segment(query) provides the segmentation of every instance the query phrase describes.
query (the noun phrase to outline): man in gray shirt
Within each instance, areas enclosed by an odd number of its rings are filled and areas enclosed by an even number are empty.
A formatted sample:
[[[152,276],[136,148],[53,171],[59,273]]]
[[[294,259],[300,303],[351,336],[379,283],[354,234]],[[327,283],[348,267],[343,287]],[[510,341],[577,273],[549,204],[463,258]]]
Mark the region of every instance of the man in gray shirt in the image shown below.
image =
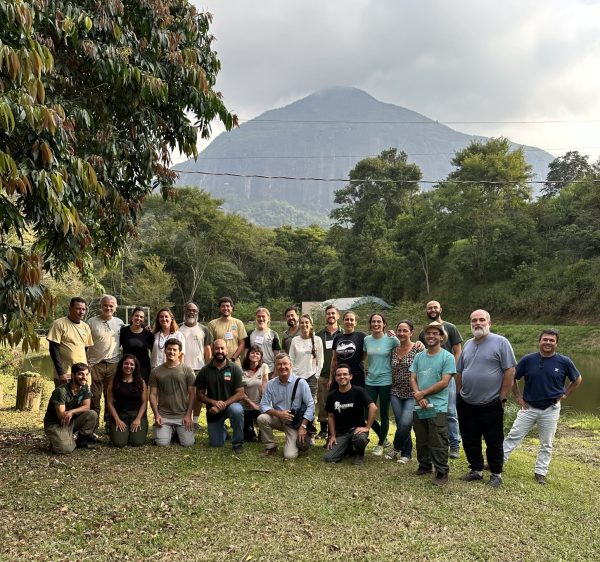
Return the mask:
[[[475,310],[470,317],[471,330],[474,337],[466,342],[457,364],[456,385],[457,389],[457,410],[461,435],[470,470],[461,479],[465,481],[482,480],[483,465],[482,438],[486,441],[486,454],[491,473],[490,486],[499,487],[502,482],[504,429],[503,425],[504,405],[514,382],[516,359],[511,346],[506,338],[490,332],[491,320],[489,313],[484,310]]]

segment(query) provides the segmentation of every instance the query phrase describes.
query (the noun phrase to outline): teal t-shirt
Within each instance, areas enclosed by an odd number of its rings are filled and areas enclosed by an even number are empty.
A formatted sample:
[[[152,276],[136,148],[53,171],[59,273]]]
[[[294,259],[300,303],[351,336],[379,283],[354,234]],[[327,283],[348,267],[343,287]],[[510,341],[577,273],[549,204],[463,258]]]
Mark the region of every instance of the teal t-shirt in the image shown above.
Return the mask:
[[[398,338],[385,335],[377,339],[370,335],[364,338],[364,350],[366,351],[368,359],[368,371],[366,384],[372,386],[382,386],[391,385],[392,381],[391,359],[393,350],[400,345]]]
[[[447,374],[455,375],[456,371],[454,356],[445,349],[441,349],[438,353],[432,356],[428,355],[427,350],[423,351],[416,355],[414,360],[409,369],[411,373],[416,373],[417,377],[417,382],[419,389],[425,389],[438,382],[442,379],[442,375]],[[444,413],[448,410],[448,386],[437,393],[426,395],[426,400],[435,407],[436,411]],[[421,409],[417,404],[414,409]]]

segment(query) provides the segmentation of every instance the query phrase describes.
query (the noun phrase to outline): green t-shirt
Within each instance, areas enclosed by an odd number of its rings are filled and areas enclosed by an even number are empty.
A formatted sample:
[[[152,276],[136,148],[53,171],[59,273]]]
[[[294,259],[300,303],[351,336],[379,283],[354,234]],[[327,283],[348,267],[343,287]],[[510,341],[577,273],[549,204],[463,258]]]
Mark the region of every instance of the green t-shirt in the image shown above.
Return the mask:
[[[421,391],[442,380],[442,375],[449,374],[454,375],[456,371],[454,356],[445,349],[441,349],[439,352],[432,356],[429,355],[427,350],[418,353],[415,358],[409,369],[411,373],[416,373],[418,386]],[[433,405],[438,413],[443,413],[447,412],[448,406],[448,386],[434,394],[428,394],[425,398],[429,403]],[[414,408],[421,409],[417,404]]]
[[[243,387],[243,373],[241,368],[228,360],[225,366],[221,369],[216,367],[213,361],[201,369],[196,378],[195,382],[195,386],[199,389],[203,390],[207,397],[213,400],[225,401],[235,394],[236,389]],[[212,414],[208,411],[209,407],[206,414],[208,422],[218,421],[223,416],[225,412],[220,412],[217,414]]]
[[[181,364],[176,367],[170,368],[163,364],[153,369],[150,376],[149,383],[149,387],[156,387],[158,390],[158,410],[161,416],[168,418],[180,418],[184,417],[187,411],[189,399],[189,387],[194,385],[194,371],[189,367]]]
[[[74,394],[71,387],[71,382],[58,386],[52,393],[44,419],[44,425],[60,425],[60,420],[56,412],[56,405],[60,405],[64,404],[66,411],[72,410],[81,406],[84,400],[91,399],[92,395],[87,384],[80,388],[79,394]]]

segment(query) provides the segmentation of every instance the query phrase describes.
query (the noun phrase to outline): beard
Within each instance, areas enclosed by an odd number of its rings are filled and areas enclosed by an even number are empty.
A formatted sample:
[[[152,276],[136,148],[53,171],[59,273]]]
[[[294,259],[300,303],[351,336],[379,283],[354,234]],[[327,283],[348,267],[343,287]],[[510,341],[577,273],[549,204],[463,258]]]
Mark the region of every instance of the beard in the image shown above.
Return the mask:
[[[291,319],[287,320],[287,325],[290,327],[292,327],[296,325],[296,321],[294,319]]]
[[[195,326],[198,320],[196,316],[186,316],[185,320],[185,324],[189,326]]]
[[[489,326],[487,326],[483,327],[471,328],[472,334],[476,337],[482,337],[486,336],[490,333],[490,329]]]
[[[215,352],[214,357],[219,363],[224,361],[226,356],[222,353],[216,353]]]
[[[428,316],[432,321],[436,321],[439,319],[440,315],[440,313],[436,312],[430,312],[429,314],[428,312]]]

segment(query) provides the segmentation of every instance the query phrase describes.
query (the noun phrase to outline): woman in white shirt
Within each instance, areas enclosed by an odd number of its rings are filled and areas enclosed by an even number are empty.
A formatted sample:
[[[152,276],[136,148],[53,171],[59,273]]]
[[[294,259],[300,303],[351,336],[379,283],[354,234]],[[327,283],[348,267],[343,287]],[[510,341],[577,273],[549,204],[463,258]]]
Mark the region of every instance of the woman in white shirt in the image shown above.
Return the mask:
[[[323,346],[321,338],[315,337],[312,318],[309,314],[303,314],[299,321],[300,334],[294,337],[291,342],[289,354],[293,365],[293,373],[307,381],[314,401],[316,398],[318,379],[323,366],[324,358]]]
[[[183,364],[185,351],[185,339],[183,335],[179,330],[178,325],[173,314],[169,308],[163,308],[158,311],[155,322],[153,331],[154,335],[154,342],[151,354],[151,367],[154,368],[163,364],[166,359],[164,350],[166,341],[172,338],[179,340],[182,345],[182,353],[179,361]]]

